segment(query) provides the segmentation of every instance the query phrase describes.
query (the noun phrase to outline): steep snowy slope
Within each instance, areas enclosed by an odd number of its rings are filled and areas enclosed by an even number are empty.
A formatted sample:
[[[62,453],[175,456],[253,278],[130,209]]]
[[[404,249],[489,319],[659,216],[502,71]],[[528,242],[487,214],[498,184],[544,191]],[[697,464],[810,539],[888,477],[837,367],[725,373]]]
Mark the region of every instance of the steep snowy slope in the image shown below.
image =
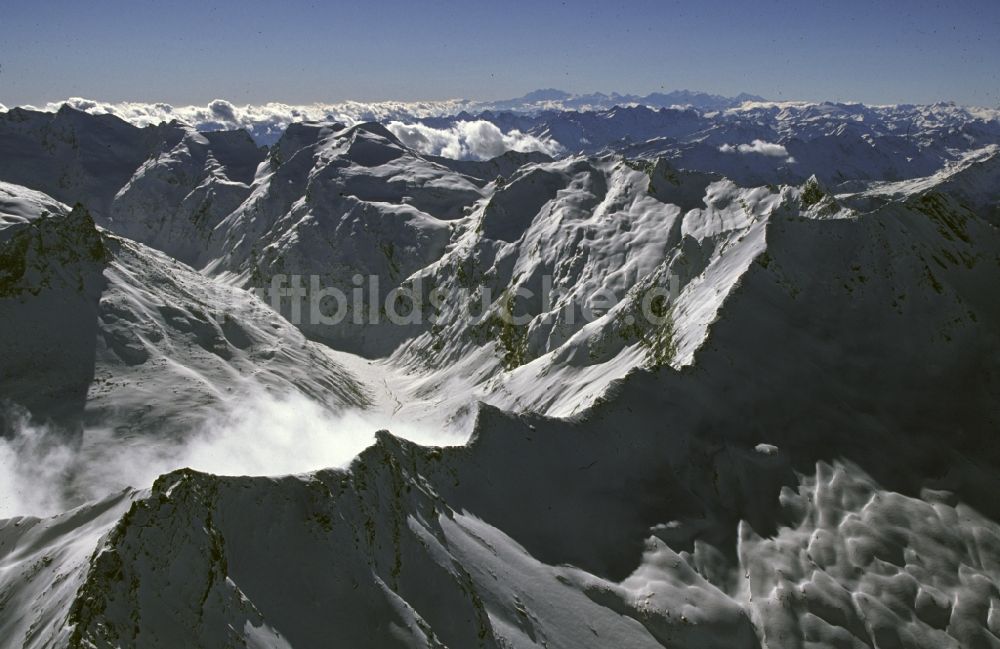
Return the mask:
[[[26,646],[64,646],[69,631],[63,611],[70,609],[87,578],[94,549],[107,533],[128,510],[133,498],[129,492],[110,496],[104,500],[44,521],[34,518],[19,518],[0,521],[0,637],[4,647]]]
[[[445,257],[410,280],[414,284],[432,286],[444,296],[435,321],[395,352],[393,359],[425,378],[421,389],[452,394],[459,385],[474,386],[478,397],[498,406],[564,415],[585,407],[603,392],[608,383],[637,366],[670,363],[680,340],[686,354],[698,346],[721,301],[762,246],[761,223],[783,198],[767,188],[746,190],[711,175],[675,171],[665,164],[631,164],[613,156],[597,160],[577,158],[525,167],[498,187],[490,199],[475,210]],[[666,309],[673,299],[699,304],[697,313],[684,323],[687,338],[675,337]],[[651,324],[643,308],[656,309],[656,299],[661,300],[661,318]]]
[[[402,145],[388,130],[376,124],[365,124],[347,129],[337,124],[309,124],[290,128],[259,172],[251,196],[216,228],[205,272],[220,273],[250,287],[267,288],[275,275],[314,277],[321,288],[334,287],[349,295],[359,285],[354,279],[378,276],[383,297],[409,275],[437,260],[445,251],[456,221],[483,195],[483,181],[424,158]],[[336,348],[369,356],[386,354],[398,344],[401,328],[356,322],[363,315],[352,311],[350,317],[337,327],[312,322],[303,316],[300,326],[307,334]],[[290,315],[290,301],[283,312]]]
[[[996,644],[1000,573],[1000,511],[995,502],[1000,450],[993,441],[1000,418],[1000,310],[994,297],[1000,266],[1000,229],[944,191],[946,179],[887,197],[870,209],[845,209],[816,182],[757,196],[762,208],[743,210],[743,222],[723,206],[751,197],[715,178],[678,178],[677,201],[705,192],[705,207],[675,217],[686,238],[703,243],[730,229],[716,260],[689,280],[673,308],[677,346],[674,366],[629,373],[589,409],[570,419],[508,414],[484,405],[468,446],[421,448],[385,433],[348,468],[286,478],[219,478],[182,470],[163,477],[151,488],[50,520],[9,522],[1,536],[7,575],[34,569],[46,585],[53,556],[65,561],[70,578],[29,605],[33,581],[16,577],[7,583],[9,646],[110,646],[409,647],[970,647]],[[569,161],[544,169],[552,183],[593,178],[601,162]],[[83,573],[79,549],[55,531],[76,526],[88,533],[94,549]],[[727,276],[732,286],[712,303],[709,289]],[[508,236],[486,213],[482,230]],[[983,165],[974,163],[948,177],[982,173]]]
[[[892,200],[904,200],[927,203],[934,200],[933,195],[947,196],[953,201],[957,201],[964,209],[973,211],[996,224],[1000,222],[1000,199],[997,195],[996,187],[1000,186],[1000,146],[989,146],[978,150],[972,151],[932,176],[907,181],[870,183],[861,192],[848,192],[843,195],[843,199],[868,207]]]
[[[157,127],[139,129],[111,115],[92,116],[67,106],[52,114],[14,108],[0,116],[0,147],[5,153],[0,159],[0,179],[39,190],[67,203],[84,200],[96,214],[105,214],[118,189],[124,185],[137,167],[145,160],[161,138],[170,136]]]
[[[124,437],[185,432],[223,403],[252,388],[265,387],[277,392],[299,392],[331,408],[366,404],[365,389],[323,348],[305,340],[299,332],[249,294],[215,283],[165,255],[97,228],[84,207],[69,209],[39,193],[3,183],[0,187],[0,209],[4,213],[0,235],[0,357],[0,389],[4,397],[29,410],[33,416],[74,428],[95,423]]]
[[[183,262],[196,266],[204,263],[205,240],[211,238],[214,228],[249,197],[257,166],[263,159],[263,154],[244,131],[222,132],[199,134],[191,128],[177,126],[182,134],[178,142],[165,145],[162,151],[146,160],[116,193],[105,224],[115,232],[163,251]]]
[[[0,149],[7,153],[0,158],[0,179],[41,191],[69,204],[83,202],[100,225],[106,225],[109,218],[116,217],[122,227],[151,240],[169,236],[171,222],[181,219],[179,215],[165,214],[159,204],[162,200],[189,219],[199,221],[225,208],[224,215],[242,201],[234,201],[226,184],[249,184],[264,155],[243,131],[198,134],[191,128],[175,121],[139,128],[111,115],[92,115],[64,106],[56,113],[47,113],[14,108],[0,116]],[[129,220],[138,210],[151,209],[153,213],[141,226],[152,229],[155,217],[169,222],[161,227],[168,232],[146,233]]]

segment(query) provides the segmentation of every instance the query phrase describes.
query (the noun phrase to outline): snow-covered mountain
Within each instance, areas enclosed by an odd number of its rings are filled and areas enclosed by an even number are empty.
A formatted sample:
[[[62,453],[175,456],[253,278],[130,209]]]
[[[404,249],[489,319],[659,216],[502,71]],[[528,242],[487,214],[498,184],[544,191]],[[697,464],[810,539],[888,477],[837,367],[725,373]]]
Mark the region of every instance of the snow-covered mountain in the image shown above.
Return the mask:
[[[972,150],[1000,142],[1000,110],[965,107],[952,104],[871,106],[853,103],[807,102],[771,102],[749,95],[727,98],[687,91],[634,95],[605,94],[574,95],[556,90],[540,90],[510,101],[383,102],[298,106],[278,104],[239,107],[220,99],[204,107],[174,107],[163,104],[111,104],[79,99],[51,103],[43,109],[56,113],[64,107],[95,114],[114,115],[141,127],[179,120],[202,132],[246,129],[258,144],[274,145],[289,124],[310,120],[354,125],[366,122],[381,122],[408,146],[424,154],[473,159],[490,159],[508,150],[541,152],[553,156],[615,152],[631,157],[668,157],[676,167],[719,172],[745,185],[800,183],[814,174],[829,185],[854,180],[898,180],[927,176]]]
[[[27,508],[0,524],[0,647],[806,647],[971,647],[1000,645],[1000,512],[995,503],[1000,451],[992,441],[1000,421],[1000,161],[995,116],[955,107],[873,107],[750,103],[733,108],[479,114],[499,131],[562,142],[559,156],[512,151],[487,161],[447,159],[409,144],[406,131],[376,123],[302,122],[263,150],[243,131],[203,133],[180,121],[142,127],[68,108],[51,113],[15,109],[0,118],[0,395],[8,401],[0,457],[20,462],[0,487],[41,488],[26,465],[58,486],[52,500],[72,510],[44,519]],[[374,276],[382,292],[428,296],[375,303],[363,294],[336,325],[309,318],[313,296],[291,293],[270,304],[265,290],[299,276],[348,295]],[[215,462],[219,475],[189,469],[206,448],[225,456],[256,449],[262,465]],[[100,490],[156,469],[163,477],[104,495]],[[350,440],[336,456],[312,440]],[[469,119],[459,116],[421,124],[439,130]],[[408,317],[403,325],[387,319],[397,302]],[[102,472],[121,471],[124,479],[93,483]],[[10,490],[4,498],[41,505]],[[537,102],[566,100],[543,92]]]
[[[931,175],[944,165],[975,149],[1000,142],[1000,111],[968,108],[950,104],[869,106],[859,104],[746,102],[736,107],[713,111],[671,107],[656,109],[644,105],[619,107],[598,111],[548,111],[535,114],[489,112],[420,119],[421,125],[444,132],[468,121],[488,121],[504,132],[516,132],[541,142],[558,142],[565,154],[615,152],[630,157],[655,158],[664,157],[680,168],[719,172],[743,184],[799,183],[815,174],[828,185],[857,180],[898,180]]]

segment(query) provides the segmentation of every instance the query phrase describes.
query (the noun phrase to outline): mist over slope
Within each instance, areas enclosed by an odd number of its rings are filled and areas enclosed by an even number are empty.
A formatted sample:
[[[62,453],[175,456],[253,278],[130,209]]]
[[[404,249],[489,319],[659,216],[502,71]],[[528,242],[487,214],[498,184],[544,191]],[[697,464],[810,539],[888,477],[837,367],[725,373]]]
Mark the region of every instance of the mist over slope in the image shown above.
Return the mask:
[[[563,110],[585,100],[546,90],[523,99],[538,110],[313,121],[285,125],[266,149],[243,130],[201,132],[202,125],[174,121],[141,126],[64,106],[54,113],[12,108],[0,119],[0,394],[4,399],[0,531],[0,647],[641,647],[970,647],[1000,645],[1000,515],[996,503],[1000,412],[1000,152],[996,114],[948,105],[879,107],[742,101],[690,109],[594,106],[594,111]],[[518,151],[507,137],[559,143],[558,151]]]

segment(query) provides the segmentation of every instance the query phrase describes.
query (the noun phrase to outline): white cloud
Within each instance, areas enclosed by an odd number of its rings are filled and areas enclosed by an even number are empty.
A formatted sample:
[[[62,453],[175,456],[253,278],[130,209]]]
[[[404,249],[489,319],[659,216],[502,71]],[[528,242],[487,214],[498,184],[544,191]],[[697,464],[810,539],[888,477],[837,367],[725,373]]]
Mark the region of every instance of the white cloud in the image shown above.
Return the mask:
[[[724,153],[757,154],[774,157],[789,157],[787,149],[781,144],[767,142],[756,138],[751,144],[740,144],[735,146],[730,144],[725,144],[719,147],[719,150]]]
[[[179,120],[201,130],[215,130],[245,128],[260,144],[271,144],[277,140],[288,124],[301,121],[338,121],[349,125],[369,121],[409,121],[426,117],[453,115],[465,110],[475,108],[476,104],[466,100],[453,100],[418,102],[375,102],[371,103],[352,101],[330,104],[289,105],[275,102],[258,105],[237,105],[222,99],[216,99],[203,106],[174,106],[164,103],[124,102],[103,102],[76,97],[61,101],[48,103],[42,106],[24,106],[29,109],[55,112],[64,104],[92,114],[111,114],[138,126],[154,125],[164,121]]]
[[[68,468],[74,463],[73,449],[45,426],[30,426],[22,412],[10,412],[9,417],[14,426],[15,434],[12,438],[0,438],[0,518],[29,514],[46,515],[63,510],[63,496],[59,487]]]
[[[220,408],[216,416],[191,430],[177,430],[171,435],[152,439],[140,436],[125,440],[104,429],[86,429],[79,444],[70,443],[67,432],[29,422],[23,411],[8,405],[6,420],[13,423],[14,436],[0,439],[0,518],[22,515],[47,516],[128,487],[147,488],[159,475],[184,467],[221,475],[286,475],[345,465],[374,441],[374,433],[381,429],[426,445],[462,444],[465,440],[436,430],[427,430],[384,416],[358,410],[333,413],[298,393],[276,396],[260,387]]]
[[[404,144],[422,153],[442,156],[454,159],[474,159],[483,160],[492,158],[511,150],[524,152],[531,151],[538,151],[551,155],[556,155],[562,151],[562,146],[557,142],[548,138],[543,139],[517,130],[513,130],[505,134],[495,124],[482,120],[461,121],[446,129],[440,129],[420,124],[407,124],[397,121],[390,122],[387,126]]]
[[[208,109],[215,118],[226,122],[235,123],[239,121],[236,108],[232,103],[221,99],[216,99],[208,104]]]
[[[292,105],[277,103],[239,106],[222,99],[216,99],[203,106],[188,106],[176,107],[163,103],[123,102],[112,103],[74,97],[61,102],[52,102],[42,106],[25,106],[30,109],[54,112],[64,105],[93,114],[111,114],[138,126],[148,126],[177,119],[202,131],[244,128],[259,144],[271,144],[277,141],[290,123],[305,121],[337,121],[350,126],[361,122],[376,121],[385,124],[405,143],[421,152],[461,159],[488,159],[509,150],[559,153],[563,148],[552,139],[543,139],[514,130],[504,134],[494,124],[482,120],[458,122],[448,129],[438,129],[414,123],[417,119],[454,115],[464,110],[476,109],[478,105],[467,100],[452,100],[425,102],[379,102],[369,103],[350,101],[333,104]]]

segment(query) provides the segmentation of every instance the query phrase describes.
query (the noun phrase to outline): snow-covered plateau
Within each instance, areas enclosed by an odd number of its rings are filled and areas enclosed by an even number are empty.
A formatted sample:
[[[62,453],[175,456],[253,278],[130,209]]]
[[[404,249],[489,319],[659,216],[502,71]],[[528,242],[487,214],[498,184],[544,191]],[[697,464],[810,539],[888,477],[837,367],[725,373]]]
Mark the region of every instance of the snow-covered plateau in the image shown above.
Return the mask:
[[[203,110],[79,101],[0,114],[0,648],[373,648],[972,648],[1000,646],[1000,242],[1000,112],[952,105],[876,106],[728,99],[695,93],[572,96],[549,89],[508,102],[246,107],[216,101]]]

